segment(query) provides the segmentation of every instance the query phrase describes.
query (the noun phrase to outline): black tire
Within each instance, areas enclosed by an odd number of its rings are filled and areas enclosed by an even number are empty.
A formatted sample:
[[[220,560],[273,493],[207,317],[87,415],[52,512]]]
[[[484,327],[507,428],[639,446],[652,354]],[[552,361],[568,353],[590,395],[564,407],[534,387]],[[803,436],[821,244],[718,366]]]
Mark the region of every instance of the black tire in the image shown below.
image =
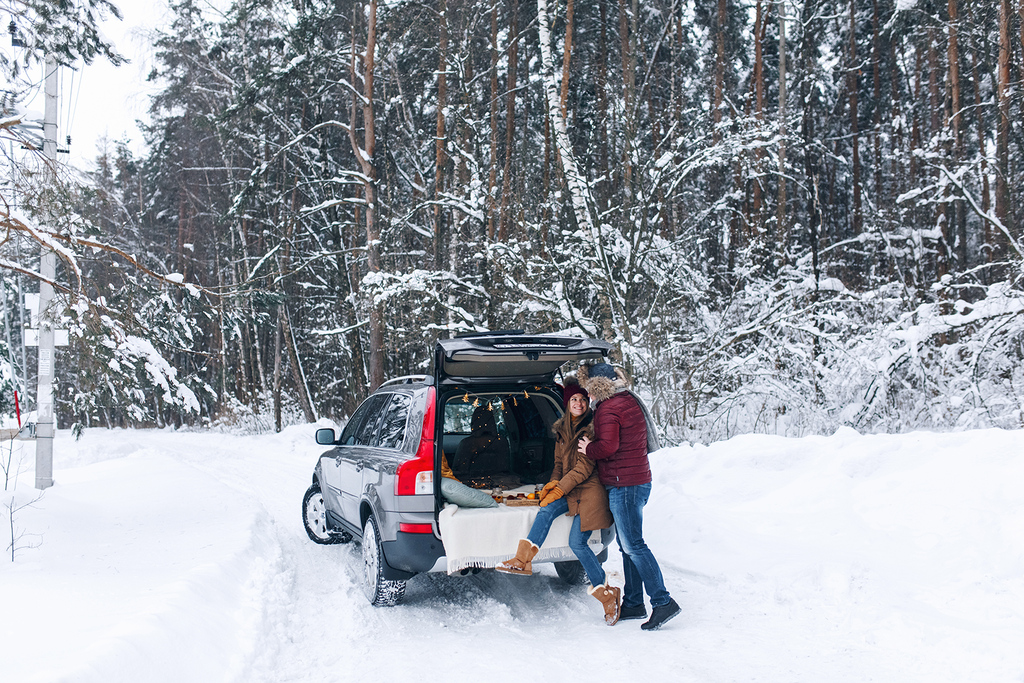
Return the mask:
[[[399,603],[405,595],[406,581],[384,579],[383,568],[384,560],[378,527],[374,517],[370,516],[365,523],[362,544],[363,570],[363,591],[371,605],[378,606],[393,606]]]
[[[579,561],[554,562],[555,569],[557,574],[564,583],[571,585],[581,585],[588,584],[589,580],[583,567]]]
[[[309,538],[316,543],[327,545],[347,542],[352,539],[350,535],[333,531],[327,527],[326,510],[319,484],[314,484],[307,489],[302,502],[302,510],[303,524]]]

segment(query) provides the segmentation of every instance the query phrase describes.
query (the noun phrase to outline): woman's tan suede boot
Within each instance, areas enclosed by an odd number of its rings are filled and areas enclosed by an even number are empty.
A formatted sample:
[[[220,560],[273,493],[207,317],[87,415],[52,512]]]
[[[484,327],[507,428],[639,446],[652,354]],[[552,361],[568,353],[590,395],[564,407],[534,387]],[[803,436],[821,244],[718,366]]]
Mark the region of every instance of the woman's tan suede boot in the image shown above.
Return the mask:
[[[520,539],[516,555],[514,558],[498,564],[495,569],[500,572],[518,575],[528,576],[532,575],[532,559],[536,556],[539,551],[539,547],[527,539]]]
[[[617,623],[620,616],[621,594],[621,589],[604,583],[598,586],[594,586],[588,589],[588,593],[592,595],[602,603],[605,615],[605,621],[607,625],[611,626]]]

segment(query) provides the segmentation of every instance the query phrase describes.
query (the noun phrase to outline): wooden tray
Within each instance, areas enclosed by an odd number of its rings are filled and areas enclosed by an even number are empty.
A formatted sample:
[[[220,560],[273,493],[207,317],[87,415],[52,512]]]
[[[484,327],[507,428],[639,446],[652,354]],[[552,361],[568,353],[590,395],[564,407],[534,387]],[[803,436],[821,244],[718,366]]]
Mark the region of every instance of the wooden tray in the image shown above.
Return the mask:
[[[512,497],[503,499],[503,504],[510,506],[539,506],[541,500],[537,499],[529,499],[511,498]]]

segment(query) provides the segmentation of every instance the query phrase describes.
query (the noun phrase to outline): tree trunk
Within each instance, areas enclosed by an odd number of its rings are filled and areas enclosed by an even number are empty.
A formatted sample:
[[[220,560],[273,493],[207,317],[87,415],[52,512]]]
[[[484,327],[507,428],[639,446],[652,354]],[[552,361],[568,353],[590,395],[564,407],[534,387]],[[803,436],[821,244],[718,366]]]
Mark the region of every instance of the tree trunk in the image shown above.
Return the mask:
[[[518,24],[518,0],[512,0],[510,14],[507,85],[505,152],[505,160],[502,178],[502,193],[498,240],[503,243],[507,241],[510,228],[509,204],[513,193],[513,169],[512,165],[515,137],[515,119],[518,61],[518,43],[519,39]]]
[[[379,245],[379,230],[376,225],[376,167],[374,159],[376,142],[375,131],[375,115],[373,106],[377,9],[377,0],[370,0],[367,15],[367,41],[363,58],[364,70],[363,77],[364,85],[362,97],[353,99],[353,110],[358,108],[358,99],[362,100],[361,106],[364,135],[362,147],[357,139],[355,125],[351,126],[349,132],[350,142],[363,174],[364,214],[366,233],[367,267],[370,272],[379,272],[381,268]],[[369,313],[369,390],[373,391],[384,382],[384,349],[382,313],[379,306],[371,301]],[[352,60],[356,60],[356,54],[353,50]],[[355,83],[354,77],[352,83],[354,89]]]
[[[961,128],[962,117],[961,110],[961,93],[959,65],[958,25],[959,21],[957,0],[948,0],[949,27],[948,46],[948,62],[951,105],[950,125],[952,129],[953,141],[953,168],[957,168],[963,155]],[[960,270],[964,272],[968,267],[967,237],[966,230],[966,218],[962,200],[958,200],[951,205],[951,227],[955,232],[955,251]]]
[[[491,61],[490,71],[491,81],[491,95],[489,120],[490,124],[490,160],[488,178],[487,213],[487,237],[489,242],[494,239],[496,228],[495,220],[496,216],[496,184],[498,145],[498,73],[497,69],[498,61],[498,4],[494,3],[491,13],[491,32],[490,39]]]
[[[996,216],[1010,234],[1014,234],[1012,222],[1012,206],[1009,181],[1009,145],[1011,128],[1010,117],[1010,59],[1011,51],[1010,30],[1011,14],[1009,0],[1000,0],[999,11],[999,43],[997,77],[997,108],[998,112],[996,146],[996,169],[995,210]],[[1005,236],[998,232],[993,235],[994,239],[994,257],[997,261],[1005,258],[1008,245]]]
[[[444,174],[446,163],[446,125],[444,112],[447,101],[447,57],[448,41],[447,18],[447,0],[441,0],[441,5],[438,28],[439,32],[436,119],[435,154],[435,189],[434,220],[434,268],[439,271],[443,266],[443,244],[444,240],[443,227],[443,214],[441,204],[444,188]]]
[[[755,48],[755,56],[753,77],[755,93],[755,117],[759,125],[763,124],[764,116],[764,85],[763,46],[765,35],[766,19],[761,0],[757,0],[755,11],[755,28],[754,32]],[[763,206],[761,173],[763,166],[764,148],[759,144],[754,151],[754,167],[751,206],[751,222],[754,227],[754,238],[759,241],[763,227]]]
[[[377,9],[377,0],[370,0],[370,9],[368,19],[364,83],[363,118],[365,145],[365,164],[364,173],[369,179],[365,184],[367,204],[366,209],[366,223],[368,266],[371,271],[379,271],[381,266],[379,247],[379,230],[376,224],[376,182],[377,176],[375,160],[375,115],[373,106]],[[382,312],[379,305],[371,304],[370,321],[370,391],[373,391],[384,382],[384,346]]]
[[[818,257],[820,240],[822,236],[820,228],[823,220],[821,213],[819,195],[819,155],[813,152],[812,148],[816,141],[816,123],[818,99],[818,90],[812,86],[808,78],[799,80],[799,100],[802,106],[801,117],[801,135],[803,144],[804,174],[808,186],[806,205],[813,272],[817,283],[819,268]],[[815,64],[816,39],[810,25],[817,9],[814,0],[805,0],[800,20],[803,26],[802,37],[800,45],[800,63],[805,73],[811,73]]]
[[[913,151],[921,148],[921,118],[919,114],[921,98],[921,72],[923,68],[923,62],[921,50],[914,50],[914,57],[913,101],[915,105],[910,108],[912,118],[910,143],[909,166],[910,176],[908,185],[912,187],[917,183],[917,156]]]
[[[990,196],[991,191],[987,166],[986,129],[976,49],[970,50],[972,63],[972,73],[974,88],[975,113],[977,117],[977,124],[980,168],[982,184],[981,206],[983,213],[988,214],[991,207]],[[986,221],[986,245],[991,245],[989,233],[991,229],[990,224]],[[991,262],[991,250],[986,247],[986,261]]]
[[[600,313],[600,332],[603,338],[609,340],[614,338],[614,331],[620,327],[614,324],[614,313],[611,301],[614,284],[610,277],[610,272],[600,232],[593,220],[591,212],[593,201],[589,187],[578,166],[567,132],[565,119],[561,115],[560,103],[555,85],[549,16],[546,0],[538,0],[538,28],[547,115],[550,121],[555,144],[558,150],[577,225],[588,236],[587,240],[600,269],[597,274],[600,279],[597,281]],[[619,329],[625,334],[629,330]]]
[[[892,116],[895,125],[892,127],[893,139],[889,149],[901,152],[901,157],[905,156],[904,143],[906,139],[905,121],[902,115],[901,96],[900,86],[902,82],[900,70],[894,67],[889,69],[890,73],[891,102],[893,107]],[[886,197],[896,196],[902,193],[903,184],[905,180],[903,168],[900,161],[893,160],[889,167],[889,192]],[[892,65],[897,64],[897,43],[903,39],[899,36],[892,36],[890,40],[889,53],[889,60]]]
[[[779,242],[779,253],[784,255],[788,253],[789,239],[789,231],[787,215],[786,147],[787,124],[786,53],[786,26],[785,3],[780,1],[778,5],[779,19],[779,119],[779,170],[777,209],[777,231]]]
[[[282,324],[281,319],[282,311],[280,305],[278,308],[278,323],[275,327],[273,383],[273,407],[275,426],[275,432],[281,432],[283,428],[282,411],[282,398],[281,394],[282,384]]]
[[[600,0],[600,28],[597,73],[596,94],[598,115],[599,145],[598,163],[601,180],[597,185],[597,198],[602,214],[607,210],[609,203],[609,164],[610,158],[608,124],[609,101],[608,96],[608,47],[607,24],[607,0]]]
[[[560,106],[563,119],[567,119],[567,103],[569,87],[570,66],[572,49],[573,28],[574,0],[567,0],[566,20],[565,29],[563,61],[560,98]]]
[[[859,152],[858,73],[856,42],[856,0],[850,0],[850,36],[849,51],[848,86],[851,131],[852,139],[852,190],[853,198],[852,235],[859,235],[862,231],[861,171]]]
[[[544,116],[543,137],[544,142],[541,179],[540,216],[541,240],[542,253],[546,255],[545,247],[548,239],[548,225],[552,221],[555,210],[551,189],[552,181],[552,157],[558,155],[552,153],[551,128],[549,117]]]
[[[712,120],[714,128],[713,133],[713,140],[716,144],[720,138],[719,128],[722,118],[722,108],[724,104],[726,59],[725,50],[725,35],[727,20],[728,0],[718,0],[716,20],[716,35],[715,39],[716,51],[714,78]]]
[[[881,64],[881,51],[879,43],[879,31],[880,21],[878,0],[872,0],[872,58],[873,94],[874,98],[873,107],[874,111],[873,124],[874,167],[875,175],[874,183],[875,199],[876,203],[883,204],[886,196],[883,190],[883,163],[881,146],[882,126]],[[894,92],[893,99],[898,97]]]
[[[951,101],[951,109],[950,124],[952,128],[956,159],[960,159],[961,145],[961,102],[959,67],[958,22],[958,13],[957,0],[948,0],[949,25],[948,48],[948,55],[949,81]]]
[[[297,395],[306,420],[311,423],[318,420],[313,410],[309,393],[300,361],[295,339],[289,318],[289,313],[286,305],[282,310],[281,322],[294,382],[297,390]]]
[[[623,87],[624,131],[621,163],[623,171],[622,185],[624,210],[622,215],[629,216],[633,197],[633,148],[636,143],[635,119],[636,115],[636,60],[637,4],[635,0],[627,10],[627,0],[619,0],[619,20]]]
[[[940,67],[938,57],[936,31],[933,27],[929,27],[926,32],[928,68],[929,96],[930,128],[929,132],[934,139],[935,135],[941,131],[943,127],[941,121],[942,105],[939,84]]]
[[[228,364],[227,351],[224,333],[226,328],[225,301],[226,297],[221,296],[217,298],[217,326],[215,332],[215,337],[217,349],[219,384],[218,409],[223,405],[227,395],[227,372]],[[225,291],[225,283],[222,264],[218,254],[215,263],[217,282],[220,291]]]

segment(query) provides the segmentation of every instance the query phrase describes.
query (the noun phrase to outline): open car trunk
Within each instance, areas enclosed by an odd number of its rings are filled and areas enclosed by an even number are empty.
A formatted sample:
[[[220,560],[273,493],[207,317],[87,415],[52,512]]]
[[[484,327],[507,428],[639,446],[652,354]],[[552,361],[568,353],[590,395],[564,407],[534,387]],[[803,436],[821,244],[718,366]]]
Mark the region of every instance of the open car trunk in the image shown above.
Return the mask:
[[[554,443],[551,426],[562,415],[561,388],[556,382],[556,373],[565,363],[605,359],[612,347],[605,341],[553,335],[528,335],[517,332],[472,335],[438,341],[435,353],[434,374],[438,392],[438,413],[436,442],[440,444],[456,477],[474,488],[514,487],[547,481],[553,465]]]
[[[487,336],[439,340],[435,356],[435,377],[438,399],[435,441],[438,445],[436,475],[440,476],[442,455],[457,479],[468,487],[504,498],[518,493],[529,494],[550,478],[554,462],[555,441],[551,427],[562,414],[562,391],[555,373],[567,362],[604,358],[612,348],[607,342],[569,337],[491,334]],[[455,506],[440,498],[438,506],[438,524],[445,546],[449,573],[476,567],[491,567],[513,556],[519,539],[526,536],[539,509],[533,501],[516,501],[527,505],[502,504],[495,508]],[[571,517],[557,519],[535,562],[576,560],[568,545]],[[611,533],[591,535],[596,553],[604,549]]]
[[[498,487],[513,488],[528,484],[545,483],[548,479],[554,463],[554,439],[550,428],[562,414],[561,401],[557,387],[537,385],[515,391],[482,388],[476,389],[461,388],[443,392],[441,398],[442,430],[442,446],[449,465],[457,478],[471,488],[488,489]]]

